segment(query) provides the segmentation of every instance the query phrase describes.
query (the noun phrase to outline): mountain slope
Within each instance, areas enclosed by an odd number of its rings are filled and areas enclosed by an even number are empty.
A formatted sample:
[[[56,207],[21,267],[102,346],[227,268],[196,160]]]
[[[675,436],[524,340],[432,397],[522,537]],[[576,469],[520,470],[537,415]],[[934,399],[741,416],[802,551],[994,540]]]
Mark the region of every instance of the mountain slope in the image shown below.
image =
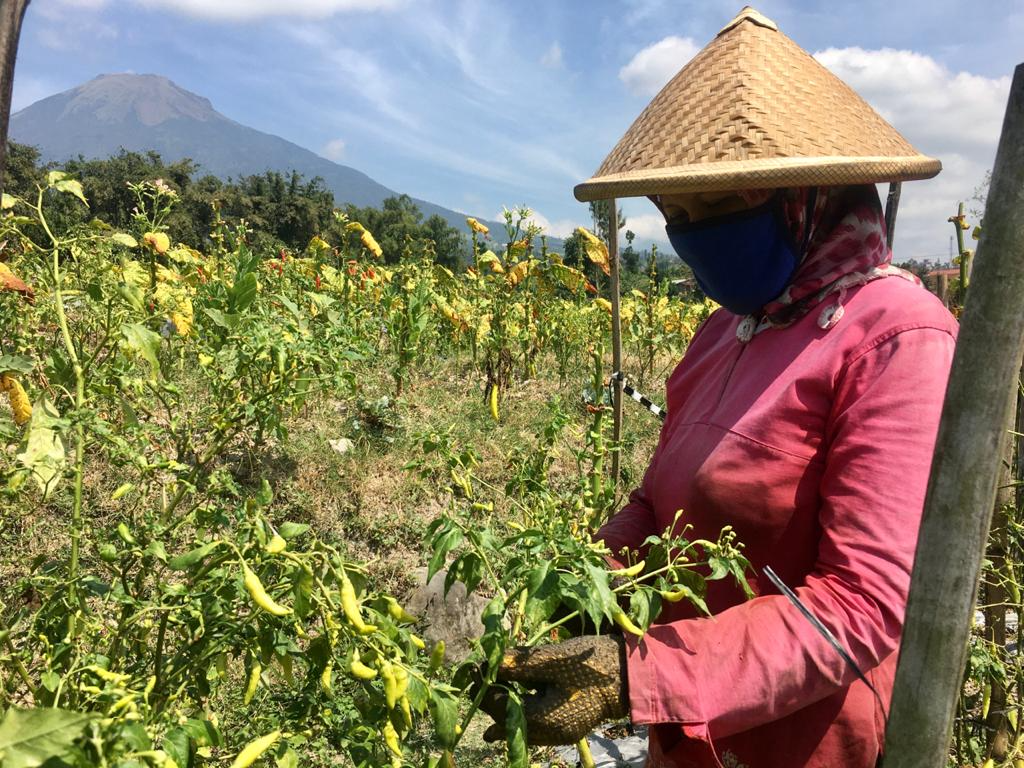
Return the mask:
[[[165,77],[154,75],[113,74],[100,76],[73,89],[42,99],[10,116],[10,139],[37,147],[44,161],[60,162],[81,154],[87,158],[105,158],[123,149],[137,151],[155,150],[169,163],[187,157],[199,163],[201,172],[224,178],[258,174],[268,170],[287,172],[294,170],[309,178],[319,175],[334,194],[337,205],[378,206],[387,198],[399,194],[353,168],[335,163],[282,138],[239,124],[216,111],[209,100],[183,89]],[[415,200],[425,218],[436,213],[462,232],[466,230],[465,215],[423,200]]]

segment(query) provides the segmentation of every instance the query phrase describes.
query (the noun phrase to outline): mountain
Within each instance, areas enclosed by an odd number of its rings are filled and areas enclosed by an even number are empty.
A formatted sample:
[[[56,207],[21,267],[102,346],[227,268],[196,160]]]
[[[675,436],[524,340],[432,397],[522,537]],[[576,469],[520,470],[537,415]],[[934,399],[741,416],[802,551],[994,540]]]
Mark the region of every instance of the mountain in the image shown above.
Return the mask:
[[[307,178],[322,177],[339,205],[380,206],[384,199],[399,194],[352,167],[335,163],[284,139],[237,123],[216,111],[209,100],[184,89],[163,76],[108,73],[74,88],[38,101],[10,116],[9,138],[39,148],[42,161],[61,162],[73,157],[106,158],[124,149],[142,152],[155,149],[167,163],[189,157],[200,165],[200,173],[209,173],[222,178],[246,176],[272,170],[286,173],[295,170]],[[466,231],[465,215],[423,200],[414,200],[426,218],[437,213],[460,231]],[[499,232],[502,226],[488,221]]]

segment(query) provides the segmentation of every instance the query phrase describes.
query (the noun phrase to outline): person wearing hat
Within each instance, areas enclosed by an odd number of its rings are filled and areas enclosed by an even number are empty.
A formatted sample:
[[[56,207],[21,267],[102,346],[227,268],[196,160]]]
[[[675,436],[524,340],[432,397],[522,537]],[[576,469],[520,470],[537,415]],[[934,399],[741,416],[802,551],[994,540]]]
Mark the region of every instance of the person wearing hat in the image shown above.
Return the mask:
[[[498,679],[523,681],[536,692],[526,700],[527,738],[533,744],[573,743],[602,722],[626,715],[649,728],[648,766],[710,766],[732,768],[862,767],[875,766],[882,749],[920,517],[956,332],[956,321],[914,276],[892,266],[877,184],[933,177],[940,162],[919,154],[854,92],[780,32],[774,23],[748,6],[651,101],[591,179],[575,188],[580,201],[642,195],[650,198],[665,216],[668,238],[707,295],[722,305],[696,333],[686,354],[667,382],[667,418],[641,486],[598,534],[617,556],[671,525],[678,509],[693,538],[715,539],[723,526],[733,526],[751,563],[752,600],[727,580],[709,582],[707,619],[681,603],[667,605],[643,638],[593,635],[507,654]],[[767,565],[793,590],[802,606],[831,632],[842,652],[764,574]],[[493,710],[492,738],[502,736],[500,711]]]

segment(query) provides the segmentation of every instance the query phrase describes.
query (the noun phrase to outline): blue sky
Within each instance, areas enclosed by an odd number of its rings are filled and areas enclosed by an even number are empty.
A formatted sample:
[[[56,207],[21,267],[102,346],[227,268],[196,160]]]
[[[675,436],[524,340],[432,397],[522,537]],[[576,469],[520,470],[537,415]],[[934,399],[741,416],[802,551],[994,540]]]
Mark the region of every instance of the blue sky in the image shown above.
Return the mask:
[[[237,121],[280,136],[365,172],[388,187],[456,209],[494,218],[504,206],[526,204],[559,236],[588,221],[587,209],[572,198],[572,185],[588,178],[656,91],[740,9],[742,0],[623,0],[494,2],[410,0],[33,0],[26,15],[15,79],[14,109],[107,72],[158,73],[209,99],[220,112]],[[765,0],[755,6],[858,91],[923,152],[941,158],[946,169],[935,180],[905,184],[896,244],[897,258],[946,258],[956,200],[968,198],[992,163],[1013,67],[1024,60],[1024,0],[997,0],[966,5],[948,0],[876,0],[817,2]],[[629,227],[645,238],[664,239],[656,212],[647,201],[623,201]]]

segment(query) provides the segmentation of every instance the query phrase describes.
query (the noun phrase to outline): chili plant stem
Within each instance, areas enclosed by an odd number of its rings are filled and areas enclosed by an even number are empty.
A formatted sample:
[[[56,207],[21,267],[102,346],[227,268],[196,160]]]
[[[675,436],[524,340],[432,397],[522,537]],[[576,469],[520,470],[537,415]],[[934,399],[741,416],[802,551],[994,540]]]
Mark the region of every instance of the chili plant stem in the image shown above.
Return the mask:
[[[78,588],[79,557],[82,526],[83,472],[85,444],[85,432],[82,419],[85,402],[85,389],[84,372],[71,335],[65,310],[61,286],[62,280],[59,258],[59,241],[53,234],[49,227],[42,209],[43,188],[39,188],[36,209],[40,222],[51,242],[55,307],[63,341],[68,355],[72,363],[75,380],[75,407],[76,415],[74,427],[75,440],[74,477],[74,495],[71,525],[71,549],[69,561],[69,583],[71,602],[77,602],[84,611],[85,605],[84,600]],[[69,614],[69,634],[74,637],[76,623],[74,614]]]
[[[595,763],[586,735],[576,744],[579,753],[581,768],[595,768]]]

